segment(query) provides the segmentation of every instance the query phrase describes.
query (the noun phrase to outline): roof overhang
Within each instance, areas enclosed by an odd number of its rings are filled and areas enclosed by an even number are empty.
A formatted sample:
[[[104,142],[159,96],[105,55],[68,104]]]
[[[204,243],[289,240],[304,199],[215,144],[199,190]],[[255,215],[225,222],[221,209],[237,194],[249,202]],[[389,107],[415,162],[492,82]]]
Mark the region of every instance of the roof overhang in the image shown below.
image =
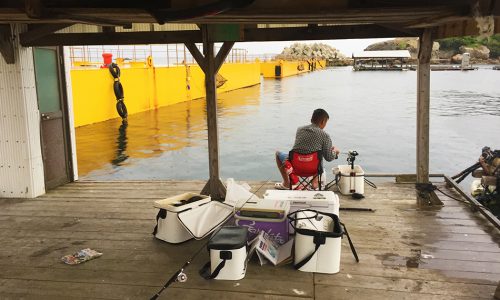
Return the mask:
[[[214,24],[219,33],[214,35],[214,42],[231,41],[269,41],[404,37],[419,37],[425,28],[433,28],[433,38],[481,34],[477,24],[478,17],[489,16],[494,29],[490,33],[500,33],[500,0],[388,0],[375,2],[358,0],[290,0],[276,1],[254,0],[168,0],[161,1],[104,0],[29,0],[21,1],[8,0],[0,2],[0,23],[9,24],[19,23],[30,24],[30,30],[21,36],[22,46],[116,44],[145,44],[201,42],[201,32],[194,24]],[[178,24],[191,24],[190,29],[179,29]],[[90,29],[75,24],[92,25]]]

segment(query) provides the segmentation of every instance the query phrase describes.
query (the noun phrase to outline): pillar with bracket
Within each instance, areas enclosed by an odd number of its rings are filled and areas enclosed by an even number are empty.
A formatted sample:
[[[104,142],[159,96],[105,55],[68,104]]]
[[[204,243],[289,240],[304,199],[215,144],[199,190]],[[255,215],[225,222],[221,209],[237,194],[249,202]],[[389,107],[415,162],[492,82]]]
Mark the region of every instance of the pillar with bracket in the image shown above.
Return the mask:
[[[219,143],[218,136],[217,113],[216,75],[234,44],[235,36],[230,36],[226,38],[218,36],[218,32],[232,32],[234,31],[221,30],[220,26],[226,26],[224,25],[201,25],[203,41],[203,55],[198,49],[194,43],[186,43],[186,46],[205,74],[205,79],[207,114],[208,142],[209,170],[209,180],[201,192],[203,194],[210,195],[213,199],[220,200],[225,199],[226,189],[220,180],[219,165]],[[215,40],[224,42],[217,54],[214,50],[214,44]],[[233,27],[236,25],[227,25]],[[231,39],[231,41],[226,40]]]

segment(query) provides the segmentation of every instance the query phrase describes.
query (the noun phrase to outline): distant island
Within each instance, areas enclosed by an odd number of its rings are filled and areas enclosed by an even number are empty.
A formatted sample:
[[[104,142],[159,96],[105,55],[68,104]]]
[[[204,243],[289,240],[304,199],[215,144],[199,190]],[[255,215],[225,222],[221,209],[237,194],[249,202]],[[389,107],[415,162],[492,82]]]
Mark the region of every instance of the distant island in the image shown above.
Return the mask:
[[[470,62],[473,64],[500,64],[500,33],[487,38],[473,37],[468,36],[464,37],[441,39],[434,42],[432,54],[432,63],[437,64],[460,64],[461,62],[463,53],[470,53]],[[351,54],[345,55],[335,48],[331,46],[321,43],[308,44],[302,43],[294,43],[290,47],[286,47],[276,58],[288,60],[317,58],[320,59],[326,59],[330,65],[340,66],[351,65],[352,61]],[[381,42],[370,45],[363,50],[367,51],[396,50],[408,50],[413,59],[417,60],[418,50],[418,38],[397,38],[395,39]]]

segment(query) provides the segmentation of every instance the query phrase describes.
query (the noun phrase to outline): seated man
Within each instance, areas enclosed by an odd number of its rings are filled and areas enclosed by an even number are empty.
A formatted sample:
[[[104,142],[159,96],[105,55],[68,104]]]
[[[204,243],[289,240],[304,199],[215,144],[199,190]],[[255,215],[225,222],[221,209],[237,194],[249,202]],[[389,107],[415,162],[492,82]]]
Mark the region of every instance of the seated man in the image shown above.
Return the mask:
[[[313,113],[310,125],[303,126],[298,128],[296,134],[295,142],[292,150],[302,154],[306,154],[318,151],[322,151],[322,157],[327,161],[331,161],[336,158],[341,151],[333,145],[329,134],[323,130],[325,127],[329,119],[328,113],[322,109],[316,109]],[[275,189],[289,189],[289,178],[284,168],[284,164],[288,157],[288,153],[277,151],[276,154],[276,163],[283,179],[283,183],[275,183]],[[315,178],[313,182],[314,189],[318,186],[317,178]]]

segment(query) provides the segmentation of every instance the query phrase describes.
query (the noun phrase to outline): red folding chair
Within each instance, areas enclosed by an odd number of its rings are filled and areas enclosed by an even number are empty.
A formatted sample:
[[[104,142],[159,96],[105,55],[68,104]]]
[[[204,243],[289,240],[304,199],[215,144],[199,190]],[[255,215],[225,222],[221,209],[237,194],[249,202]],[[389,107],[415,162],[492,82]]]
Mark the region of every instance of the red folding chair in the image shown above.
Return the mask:
[[[323,173],[322,158],[321,151],[305,154],[301,154],[296,152],[292,150],[289,153],[289,160],[293,168],[293,173],[288,176],[292,184],[292,174],[294,174],[298,177],[299,181],[295,188],[296,189],[314,189],[313,185],[313,181],[316,177],[318,180],[318,186],[321,191],[321,177]],[[290,189],[293,189],[291,184],[290,185]]]

